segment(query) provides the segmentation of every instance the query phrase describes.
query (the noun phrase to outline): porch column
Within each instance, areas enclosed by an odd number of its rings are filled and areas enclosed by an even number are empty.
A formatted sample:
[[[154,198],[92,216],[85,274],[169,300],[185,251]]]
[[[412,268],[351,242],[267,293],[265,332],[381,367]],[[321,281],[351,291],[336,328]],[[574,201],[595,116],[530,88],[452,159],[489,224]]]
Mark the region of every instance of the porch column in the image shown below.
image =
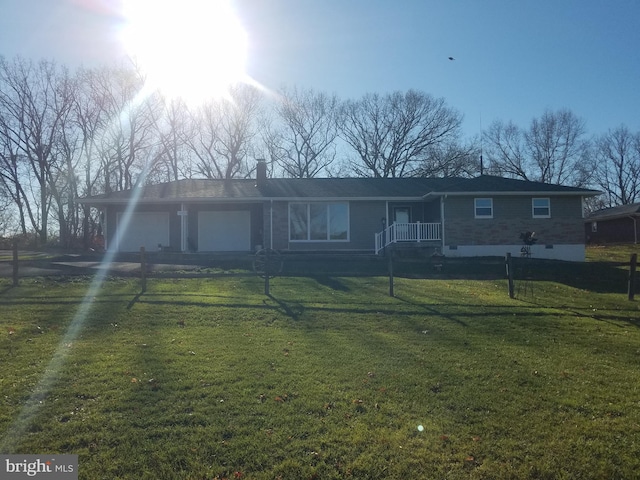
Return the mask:
[[[391,232],[389,229],[391,225],[390,221],[389,210],[389,201],[385,201],[385,224],[383,230],[383,237],[384,237],[383,241],[385,246],[389,244],[391,240],[390,236]]]
[[[185,204],[181,204],[181,210],[177,212],[180,217],[181,223],[181,252],[185,252],[187,249],[187,226],[188,212],[185,208]]]
[[[270,208],[269,212],[270,216],[270,222],[269,233],[270,235],[269,248],[273,249],[273,200],[271,200],[270,203]],[[264,244],[263,247],[265,247]]]

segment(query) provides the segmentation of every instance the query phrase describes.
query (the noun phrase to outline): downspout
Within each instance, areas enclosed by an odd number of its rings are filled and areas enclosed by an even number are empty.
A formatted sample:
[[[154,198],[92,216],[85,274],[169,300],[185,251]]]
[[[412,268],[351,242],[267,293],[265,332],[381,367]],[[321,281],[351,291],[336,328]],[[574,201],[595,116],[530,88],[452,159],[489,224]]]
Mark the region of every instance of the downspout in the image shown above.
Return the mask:
[[[271,198],[270,203],[270,246],[269,248],[273,249],[273,201]]]
[[[631,216],[630,214],[629,218],[631,218],[633,222],[634,228],[634,244],[637,244],[638,242],[638,235],[637,220],[635,216]]]

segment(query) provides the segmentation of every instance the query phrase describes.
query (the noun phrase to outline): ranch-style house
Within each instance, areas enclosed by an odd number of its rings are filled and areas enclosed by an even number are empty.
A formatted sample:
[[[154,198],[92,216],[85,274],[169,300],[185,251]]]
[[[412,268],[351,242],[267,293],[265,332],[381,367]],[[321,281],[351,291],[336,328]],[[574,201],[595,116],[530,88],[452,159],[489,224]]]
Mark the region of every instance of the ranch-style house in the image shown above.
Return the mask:
[[[592,190],[483,175],[473,178],[323,178],[301,179],[267,178],[265,163],[258,161],[256,178],[223,180],[187,179],[83,198],[80,202],[99,210],[106,249],[123,252],[138,251],[144,246],[147,251],[204,252],[252,252],[266,247],[285,252],[337,252],[380,253],[391,246],[422,248],[450,256],[503,256],[508,252],[519,256],[522,245],[521,232],[534,232],[538,240],[532,248],[533,257],[578,261],[584,260],[585,250],[583,198],[600,193]]]

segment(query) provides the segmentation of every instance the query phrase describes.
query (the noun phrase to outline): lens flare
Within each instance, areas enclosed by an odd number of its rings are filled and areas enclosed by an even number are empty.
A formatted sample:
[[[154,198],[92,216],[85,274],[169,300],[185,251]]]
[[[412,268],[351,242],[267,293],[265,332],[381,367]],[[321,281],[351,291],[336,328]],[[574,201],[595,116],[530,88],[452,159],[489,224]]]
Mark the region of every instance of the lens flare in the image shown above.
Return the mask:
[[[42,376],[17,417],[0,440],[0,452],[12,452],[37,417],[40,407],[44,404],[50,392],[54,388],[75,341],[82,329],[94,305],[93,299],[99,294],[110,266],[113,262],[116,253],[115,246],[120,243],[116,238],[110,245],[78,308],[63,337],[60,341]],[[116,234],[124,235],[131,220],[132,214],[139,199],[150,165],[146,165],[142,172],[122,218],[122,226]],[[131,104],[139,104],[145,100],[146,92],[141,92],[132,100]],[[126,108],[120,115],[126,115]]]
[[[124,4],[126,23],[121,35],[124,46],[144,75],[149,86],[172,98],[180,97],[189,103],[199,103],[207,99],[224,97],[230,85],[246,80],[245,67],[248,45],[247,35],[237,16],[228,1],[222,0],[126,0]]]

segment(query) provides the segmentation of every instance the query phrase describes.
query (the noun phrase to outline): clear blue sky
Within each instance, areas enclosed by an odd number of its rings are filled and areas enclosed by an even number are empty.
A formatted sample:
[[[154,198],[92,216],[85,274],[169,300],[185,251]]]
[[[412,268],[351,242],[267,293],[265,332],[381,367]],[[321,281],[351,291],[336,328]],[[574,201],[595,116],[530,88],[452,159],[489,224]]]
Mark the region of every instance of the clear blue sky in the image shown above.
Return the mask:
[[[568,108],[586,121],[589,134],[599,134],[625,123],[634,133],[640,131],[640,0],[237,0],[233,2],[250,39],[249,72],[257,81],[273,89],[285,84],[335,93],[344,98],[357,98],[368,92],[384,93],[412,88],[445,98],[448,104],[465,114],[464,132],[473,136],[496,119],[511,120],[523,127],[548,109]],[[124,57],[116,35],[123,20],[118,16],[118,0],[0,0],[0,54],[10,58],[18,54],[32,59],[53,59],[70,66],[109,64]]]

